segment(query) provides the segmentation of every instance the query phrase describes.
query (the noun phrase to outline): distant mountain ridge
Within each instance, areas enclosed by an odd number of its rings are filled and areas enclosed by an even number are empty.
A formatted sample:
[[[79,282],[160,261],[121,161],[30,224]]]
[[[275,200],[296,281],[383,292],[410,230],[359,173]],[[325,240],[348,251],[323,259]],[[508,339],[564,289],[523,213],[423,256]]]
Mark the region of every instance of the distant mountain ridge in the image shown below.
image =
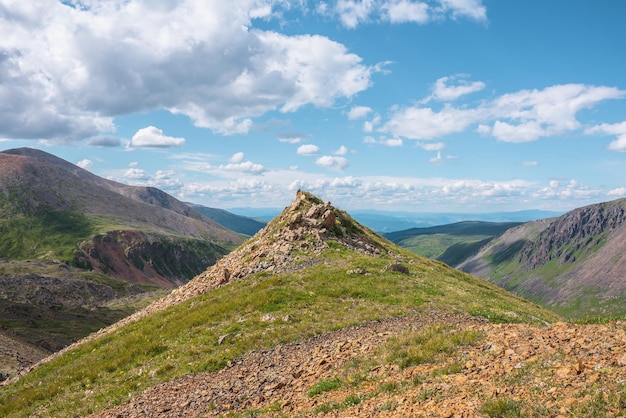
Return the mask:
[[[418,254],[444,262],[452,266],[456,265],[478,252],[484,245],[510,228],[520,225],[520,222],[498,222],[465,221],[451,224],[424,228],[415,228],[383,234],[385,237],[393,242]]]
[[[20,148],[0,152],[0,324],[7,339],[13,338],[25,344],[12,344],[19,347],[37,346],[38,350],[50,353],[141,308],[162,289],[170,289],[184,284],[242,242],[243,237],[208,218],[184,203],[156,188],[129,186],[99,177],[56,156],[31,148]],[[21,364],[22,353],[11,350],[0,353],[9,371]]]
[[[576,209],[558,217],[526,223],[509,230],[482,248],[479,253],[459,264],[458,268],[486,279],[518,294],[570,316],[616,315],[620,316],[626,313],[626,198],[613,201],[591,205]]]
[[[64,160],[39,150],[28,148],[21,148],[0,152],[0,190],[4,195],[4,205],[0,207],[0,215],[7,217],[18,215],[34,215],[39,207],[57,211],[77,211],[92,215],[103,215],[128,225],[150,230],[181,234],[237,244],[242,240],[230,231],[203,216],[188,205],[155,188],[147,187],[129,186],[99,177]]]
[[[255,234],[264,227],[267,223],[248,217],[237,215],[222,209],[212,208],[196,204],[190,204],[194,209],[223,226],[233,231],[251,236]]]
[[[54,242],[47,248],[38,242],[28,243],[19,236],[11,237],[11,241],[0,245],[0,258],[4,253],[13,258],[63,258],[84,268],[89,268],[127,280],[163,286],[167,280],[174,286],[198,273],[183,272],[175,268],[155,269],[149,253],[157,240],[166,246],[174,246],[186,264],[209,263],[197,268],[204,268],[229,251],[224,246],[235,246],[243,241],[240,236],[213,221],[184,203],[155,188],[129,186],[101,178],[59,158],[35,149],[22,148],[0,152],[0,212],[6,228],[10,224],[13,231],[19,230],[17,225],[31,219],[47,234],[63,235],[64,229],[78,240],[74,256],[55,253]],[[125,268],[116,269],[111,260],[127,257],[133,247],[137,258],[123,262]],[[111,236],[111,231],[138,231],[138,233],[117,233]],[[181,244],[183,240],[188,244],[189,253]],[[196,244],[192,245],[189,240],[196,240]],[[211,254],[208,258],[200,253]]]
[[[404,211],[390,211],[371,209],[359,209],[350,211],[351,215],[362,224],[381,234],[387,234],[415,228],[427,228],[463,222],[489,222],[498,223],[515,222],[519,223],[559,216],[564,212],[540,210],[528,210],[505,212],[465,213],[414,212]],[[267,222],[271,220],[280,213],[281,209],[277,208],[231,208],[229,212]]]

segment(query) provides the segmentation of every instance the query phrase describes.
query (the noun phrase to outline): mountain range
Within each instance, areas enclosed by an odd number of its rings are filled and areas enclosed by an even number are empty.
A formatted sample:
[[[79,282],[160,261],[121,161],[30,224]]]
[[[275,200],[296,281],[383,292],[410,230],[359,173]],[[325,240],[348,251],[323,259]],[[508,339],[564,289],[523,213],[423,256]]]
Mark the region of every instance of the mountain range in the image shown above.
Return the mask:
[[[546,218],[560,216],[563,212],[539,210],[528,210],[507,212],[461,213],[421,212],[389,211],[377,210],[372,208],[352,210],[351,215],[362,224],[379,233],[386,234],[416,228],[426,228],[469,221],[476,222],[488,222],[501,223],[514,222],[521,223]],[[239,208],[229,208],[227,212],[258,220],[265,223],[271,220],[281,212],[280,208]]]
[[[20,344],[31,345],[41,352],[51,353],[90,333],[125,317],[165,290],[181,286],[245,240],[244,236],[226,228],[182,202],[155,188],[129,186],[99,177],[51,154],[31,148],[21,148],[0,152],[0,326],[5,340],[12,335]],[[7,366],[0,373],[7,373],[11,367]]]
[[[401,248],[360,224],[345,212],[302,190],[293,202],[263,229],[198,276],[140,311],[59,352],[19,376],[8,379],[0,391],[0,416],[168,417],[173,416],[392,416],[619,416],[626,413],[626,386],[623,381],[626,330],[622,322],[578,326],[561,322],[563,318],[483,280]]]
[[[457,265],[460,269],[484,278],[528,299],[541,304],[569,317],[613,316],[622,317],[626,312],[626,198],[592,205],[573,210],[559,217],[526,223],[508,230],[485,246],[477,253]]]
[[[522,223],[500,223],[469,221],[426,228],[415,228],[384,234],[388,239],[421,255],[436,259],[496,284],[518,295],[547,307],[569,318],[588,319],[595,317],[621,317],[626,314],[626,260],[623,256],[626,252],[626,198],[575,209],[560,216]]]
[[[626,414],[626,385],[622,377],[626,361],[626,330],[622,318],[626,199],[580,208],[557,217],[522,223],[487,223],[475,221],[395,232],[386,236],[407,247],[396,245],[339,209],[305,191],[298,191],[295,200],[267,224],[209,208],[192,207],[156,189],[131,187],[103,179],[39,150],[21,149],[0,153],[0,309],[0,416],[308,416],[327,413],[336,416],[621,416]],[[474,275],[408,251],[427,250]],[[564,323],[567,317],[602,323],[589,325]],[[210,260],[204,268],[189,261],[203,254]],[[210,218],[230,222],[236,233]]]

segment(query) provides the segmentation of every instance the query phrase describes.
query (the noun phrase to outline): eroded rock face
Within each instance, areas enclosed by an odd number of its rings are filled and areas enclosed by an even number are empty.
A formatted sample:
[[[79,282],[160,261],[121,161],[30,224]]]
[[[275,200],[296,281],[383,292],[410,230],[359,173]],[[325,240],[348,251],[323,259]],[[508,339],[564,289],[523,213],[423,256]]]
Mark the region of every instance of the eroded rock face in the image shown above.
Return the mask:
[[[175,239],[164,236],[136,231],[113,231],[96,237],[92,240],[81,243],[75,258],[76,264],[84,268],[99,272],[134,283],[155,285],[160,287],[171,288],[179,286],[185,283],[214,263],[226,253],[225,249],[208,241],[192,239]]]
[[[604,236],[621,227],[626,223],[626,208],[622,204],[609,204],[592,205],[571,211],[551,223],[539,236],[535,241],[526,243],[520,252],[520,259],[525,265],[528,270],[534,269],[554,259],[558,259],[560,264],[574,261],[575,253],[582,248],[599,244]]]

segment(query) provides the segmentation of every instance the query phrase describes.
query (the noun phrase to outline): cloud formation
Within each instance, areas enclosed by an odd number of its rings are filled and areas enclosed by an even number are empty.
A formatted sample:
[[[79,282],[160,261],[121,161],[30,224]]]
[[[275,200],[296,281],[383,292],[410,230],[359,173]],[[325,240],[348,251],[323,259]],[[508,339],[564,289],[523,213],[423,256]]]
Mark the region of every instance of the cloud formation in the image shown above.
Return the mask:
[[[344,169],[349,166],[349,161],[345,158],[341,156],[322,156],[317,159],[316,162],[317,165],[325,168],[333,170],[340,171]]]
[[[483,101],[473,108],[466,105],[456,106],[446,102],[441,109],[424,106],[425,101],[420,105],[394,108],[391,117],[379,128],[380,132],[415,140],[430,140],[465,131],[474,125],[479,133],[492,136],[501,141],[508,142],[524,142],[535,141],[542,137],[555,136],[582,129],[583,125],[576,117],[581,110],[592,108],[605,100],[626,98],[626,91],[613,87],[578,84],[564,84],[547,87],[543,89],[525,90],[502,95],[490,101]],[[468,92],[477,91],[485,86],[474,83],[462,87],[457,86],[449,90],[445,87],[438,88],[436,83],[431,99],[441,93],[448,100],[460,97]],[[610,149],[619,150],[626,142],[622,145],[620,133],[623,127],[620,124],[600,127],[588,132],[602,132],[618,135],[618,139],[610,145]]]
[[[383,21],[393,23],[408,23],[425,24],[434,20],[466,18],[477,21],[486,21],[487,17],[486,10],[481,0],[438,0],[430,2],[417,0],[339,0],[325,3],[315,9],[321,14],[338,16],[343,25],[349,28],[355,28],[360,25],[378,21]]]
[[[626,121],[620,123],[614,124],[602,124],[597,126],[591,127],[586,130],[586,133],[591,134],[600,134],[615,135],[618,137],[608,145],[608,149],[615,151],[622,152],[626,152]]]
[[[298,147],[297,152],[298,155],[307,156],[317,155],[319,151],[319,147],[313,144],[305,144]]]
[[[208,128],[219,134],[248,133],[254,118],[272,110],[290,112],[306,105],[325,107],[342,98],[349,98],[369,87],[376,66],[363,65],[360,57],[348,51],[346,47],[323,36],[313,35],[290,36],[254,28],[254,20],[272,18],[275,9],[285,4],[278,0],[239,0],[236,8],[227,2],[208,2],[193,0],[157,4],[135,0],[91,2],[17,2],[12,4],[10,12],[0,13],[0,130],[0,136],[18,139],[44,139],[69,143],[115,131],[114,116],[163,109],[190,117],[196,126]]]
[[[452,76],[439,78],[435,83],[432,89],[432,94],[428,99],[439,101],[453,101],[465,95],[480,91],[486,87],[485,83],[480,81],[468,82],[465,75],[456,75]]]
[[[129,148],[163,148],[178,147],[184,144],[185,140],[184,138],[177,138],[164,135],[162,130],[153,126],[149,126],[138,130],[133,136],[129,144]]]
[[[92,161],[88,159],[84,159],[79,161],[75,164],[79,167],[87,170],[88,169],[93,166],[93,161]]]

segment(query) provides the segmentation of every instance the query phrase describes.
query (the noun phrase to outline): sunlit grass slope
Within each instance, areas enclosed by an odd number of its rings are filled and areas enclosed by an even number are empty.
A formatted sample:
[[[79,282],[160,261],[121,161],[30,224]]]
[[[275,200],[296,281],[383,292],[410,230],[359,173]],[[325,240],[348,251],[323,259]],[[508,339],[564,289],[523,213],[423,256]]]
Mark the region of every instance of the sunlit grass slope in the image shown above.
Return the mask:
[[[0,392],[0,416],[83,416],[124,402],[137,393],[151,386],[190,374],[220,370],[230,361],[254,349],[265,348],[371,320],[436,311],[483,316],[494,322],[538,322],[559,320],[556,315],[486,282],[399,248],[363,228],[364,233],[386,251],[379,256],[372,256],[349,250],[337,241],[327,240],[328,248],[317,254],[298,254],[299,265],[307,267],[280,274],[264,272],[248,275],[236,281],[142,318],[99,338],[81,345],[45,364]],[[386,266],[399,260],[410,269],[410,275],[385,270]],[[368,274],[355,274],[354,269],[364,269]]]

